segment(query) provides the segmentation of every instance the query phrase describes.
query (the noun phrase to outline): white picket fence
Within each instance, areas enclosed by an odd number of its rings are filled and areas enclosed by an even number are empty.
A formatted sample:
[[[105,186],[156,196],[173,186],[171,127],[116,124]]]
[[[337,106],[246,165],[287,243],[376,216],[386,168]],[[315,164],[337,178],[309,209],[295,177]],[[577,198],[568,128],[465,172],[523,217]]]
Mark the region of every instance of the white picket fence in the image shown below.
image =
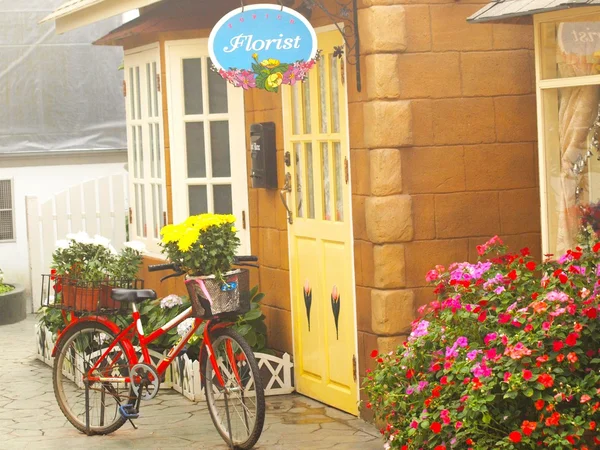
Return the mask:
[[[34,313],[41,305],[41,274],[48,273],[57,240],[64,239],[67,234],[85,231],[91,235],[99,234],[110,239],[116,249],[120,250],[126,239],[126,229],[127,211],[126,198],[127,180],[125,175],[116,175],[86,182],[59,193],[41,204],[37,197],[29,196],[26,199],[31,287]]]
[[[280,358],[272,355],[261,353],[254,353],[257,359],[266,396],[270,396],[288,394],[294,392],[293,379],[293,365],[290,355],[286,353]],[[190,360],[187,355],[176,357],[167,370],[165,382],[160,385],[162,389],[171,388],[180,393],[191,401],[205,401],[205,397],[201,387],[200,370],[199,362]],[[51,367],[53,364],[52,351],[55,341],[53,334],[43,326],[36,324],[36,331],[35,335],[37,352],[36,357]],[[155,366],[165,355],[150,350],[150,355]]]

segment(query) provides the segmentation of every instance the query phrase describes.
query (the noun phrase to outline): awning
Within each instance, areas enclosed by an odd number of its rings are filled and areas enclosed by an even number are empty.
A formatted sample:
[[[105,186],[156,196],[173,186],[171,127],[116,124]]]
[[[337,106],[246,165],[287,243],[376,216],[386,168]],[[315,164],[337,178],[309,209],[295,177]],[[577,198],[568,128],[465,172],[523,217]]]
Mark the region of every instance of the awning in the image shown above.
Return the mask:
[[[500,21],[517,17],[528,16],[539,13],[576,7],[600,5],[600,0],[501,0],[490,2],[467,19],[470,22],[476,23],[479,22]]]
[[[60,34],[95,22],[156,3],[162,0],[69,0],[63,4],[55,11],[40,22],[41,23],[48,21],[55,20],[57,33]]]

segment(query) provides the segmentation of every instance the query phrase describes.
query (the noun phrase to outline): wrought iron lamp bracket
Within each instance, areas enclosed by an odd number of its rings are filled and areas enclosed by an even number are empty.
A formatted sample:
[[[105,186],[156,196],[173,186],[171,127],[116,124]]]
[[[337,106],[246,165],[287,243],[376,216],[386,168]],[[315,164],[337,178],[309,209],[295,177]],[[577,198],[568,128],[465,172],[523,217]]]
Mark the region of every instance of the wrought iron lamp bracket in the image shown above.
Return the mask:
[[[361,92],[362,88],[360,54],[360,41],[357,0],[334,0],[335,10],[330,11],[325,4],[323,0],[302,0],[302,7],[312,10],[316,6],[326,15],[339,31],[343,38],[345,46],[341,47],[335,48],[334,55],[342,58],[346,53],[346,62],[350,65],[355,66],[356,74],[357,91]]]

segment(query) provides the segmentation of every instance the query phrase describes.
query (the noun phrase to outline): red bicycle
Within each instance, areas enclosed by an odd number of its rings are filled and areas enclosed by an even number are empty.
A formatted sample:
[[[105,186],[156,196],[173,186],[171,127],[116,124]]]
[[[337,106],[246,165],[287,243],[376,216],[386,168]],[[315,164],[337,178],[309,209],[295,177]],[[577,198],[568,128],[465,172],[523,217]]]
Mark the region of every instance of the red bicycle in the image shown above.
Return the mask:
[[[138,417],[141,401],[155,398],[169,365],[181,351],[204,321],[205,325],[199,357],[205,395],[210,415],[218,432],[231,448],[251,449],[259,439],[264,424],[265,410],[264,392],[256,359],[249,344],[232,327],[236,312],[213,315],[204,311],[202,317],[195,317],[190,329],[157,366],[153,366],[147,346],[168,331],[194,315],[191,307],[160,328],[145,335],[137,305],[147,300],[156,299],[155,291],[147,289],[113,289],[111,296],[114,301],[131,304],[133,322],[123,329],[103,315],[78,316],[72,312],[66,329],[60,334],[54,349],[53,384],[56,398],[62,411],[71,424],[88,435],[102,435],[114,432],[128,421]],[[150,271],[172,269],[174,273],[162,279],[183,275],[175,264],[162,264],[148,267]],[[250,261],[256,261],[256,257],[238,257],[237,264]],[[237,272],[247,276],[246,269]]]

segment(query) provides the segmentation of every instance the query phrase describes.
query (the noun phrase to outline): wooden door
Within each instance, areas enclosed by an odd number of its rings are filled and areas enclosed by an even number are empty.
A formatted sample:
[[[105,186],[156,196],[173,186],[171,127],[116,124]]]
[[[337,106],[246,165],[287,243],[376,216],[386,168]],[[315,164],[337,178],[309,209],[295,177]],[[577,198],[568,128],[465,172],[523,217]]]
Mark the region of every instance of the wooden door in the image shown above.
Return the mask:
[[[333,55],[335,47],[344,45],[339,32],[333,31],[319,34],[319,48],[323,50],[322,58],[311,72],[309,80],[284,89],[284,131],[286,151],[290,156],[290,163],[285,172],[290,174],[291,190],[288,201],[293,223],[289,225],[289,244],[296,386],[299,392],[353,414],[358,414],[358,396],[356,360],[356,326],[351,199],[348,162],[349,148],[344,60]]]

